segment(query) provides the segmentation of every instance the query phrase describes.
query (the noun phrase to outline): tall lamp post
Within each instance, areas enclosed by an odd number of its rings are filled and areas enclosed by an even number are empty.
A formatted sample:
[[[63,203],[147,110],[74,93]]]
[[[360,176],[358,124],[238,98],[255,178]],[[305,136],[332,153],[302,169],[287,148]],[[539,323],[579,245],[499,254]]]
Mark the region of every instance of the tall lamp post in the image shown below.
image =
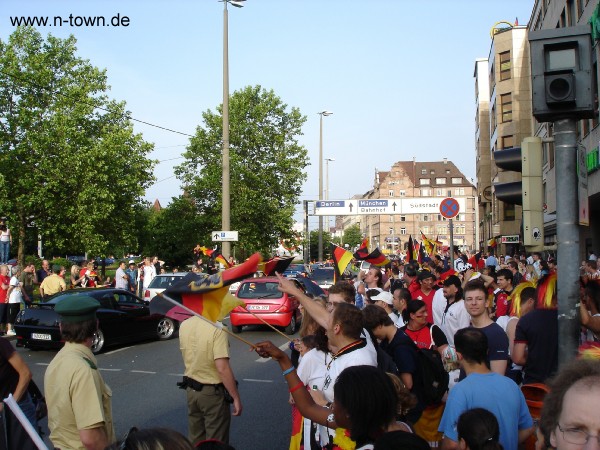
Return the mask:
[[[329,162],[332,162],[336,160],[333,158],[325,158],[326,165],[325,178],[325,200],[329,200]],[[326,231],[330,231],[330,216],[326,216]]]
[[[228,54],[228,15],[227,4],[229,3],[235,7],[242,8],[244,0],[219,0],[224,2],[223,25],[223,113],[222,111],[223,122],[222,141],[223,139],[222,160],[222,225],[221,227],[223,231],[230,231],[230,168],[229,145],[229,77]],[[222,253],[227,259],[230,255],[230,242],[224,241],[222,244]]]
[[[319,151],[319,200],[323,200],[323,116],[328,116],[334,113],[325,110],[318,113],[320,116],[320,128]],[[323,262],[323,216],[319,216],[319,222],[318,245],[318,260]]]

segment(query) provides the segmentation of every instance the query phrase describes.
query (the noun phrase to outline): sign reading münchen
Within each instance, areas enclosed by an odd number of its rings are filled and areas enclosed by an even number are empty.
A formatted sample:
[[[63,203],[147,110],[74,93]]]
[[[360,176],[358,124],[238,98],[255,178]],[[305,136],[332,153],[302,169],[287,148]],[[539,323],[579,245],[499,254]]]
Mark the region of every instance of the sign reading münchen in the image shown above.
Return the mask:
[[[355,199],[316,201],[313,215],[322,216],[351,215],[366,215],[421,214],[440,214],[440,204],[446,197],[414,197],[412,198],[363,199]],[[466,197],[455,198],[459,204],[461,212],[466,212]]]

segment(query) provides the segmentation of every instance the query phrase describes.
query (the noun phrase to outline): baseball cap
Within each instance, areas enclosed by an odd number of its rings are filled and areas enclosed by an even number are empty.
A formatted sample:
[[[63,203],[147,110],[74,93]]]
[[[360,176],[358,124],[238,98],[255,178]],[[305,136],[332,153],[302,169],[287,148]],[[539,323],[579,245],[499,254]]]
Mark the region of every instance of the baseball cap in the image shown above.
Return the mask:
[[[135,261],[133,260],[129,260],[129,262],[127,263],[131,264],[135,264]]]
[[[393,295],[389,292],[385,291],[381,291],[380,293],[376,295],[371,297],[372,302],[373,301],[383,301],[389,305],[393,305]]]

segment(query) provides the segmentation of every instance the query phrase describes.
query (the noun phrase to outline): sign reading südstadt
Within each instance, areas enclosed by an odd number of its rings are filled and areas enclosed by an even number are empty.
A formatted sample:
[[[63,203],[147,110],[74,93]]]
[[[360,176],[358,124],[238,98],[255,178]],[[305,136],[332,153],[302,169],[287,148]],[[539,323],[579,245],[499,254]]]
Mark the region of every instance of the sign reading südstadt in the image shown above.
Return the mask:
[[[238,231],[213,231],[211,234],[212,240],[213,242],[234,241],[238,241]]]
[[[414,197],[412,198],[361,199],[332,200],[316,201],[313,215],[322,216],[351,215],[364,215],[379,214],[383,215],[394,214],[440,214],[440,206],[444,198],[440,197]],[[466,199],[464,198],[456,198],[461,211],[466,211]]]

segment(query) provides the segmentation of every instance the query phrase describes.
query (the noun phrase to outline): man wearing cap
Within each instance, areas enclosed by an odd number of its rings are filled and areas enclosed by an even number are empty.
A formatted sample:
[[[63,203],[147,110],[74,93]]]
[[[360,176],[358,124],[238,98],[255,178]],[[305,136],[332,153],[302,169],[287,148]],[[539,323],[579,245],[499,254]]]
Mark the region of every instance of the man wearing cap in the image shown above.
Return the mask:
[[[43,299],[50,296],[55,294],[66,290],[66,284],[63,278],[61,278],[59,274],[62,270],[61,266],[57,265],[52,265],[52,273],[45,278],[42,282],[40,286],[40,294]]]
[[[393,295],[389,292],[385,291],[381,291],[376,295],[370,298],[376,303],[374,304],[384,309],[394,324],[397,325],[398,319],[398,315],[392,310],[393,300]]]
[[[69,296],[57,304],[55,310],[61,317],[60,328],[62,337],[65,341],[65,345],[52,360],[45,374],[44,383],[48,413],[48,424],[50,431],[50,439],[56,449],[103,449],[115,441],[112,414],[111,400],[112,392],[104,382],[98,370],[96,359],[91,350],[94,334],[97,330],[96,310],[101,306],[98,301],[87,295],[80,294]]]
[[[135,294],[137,285],[138,271],[136,267],[136,264],[134,260],[129,260],[129,266],[125,271],[128,277],[129,290]]]

